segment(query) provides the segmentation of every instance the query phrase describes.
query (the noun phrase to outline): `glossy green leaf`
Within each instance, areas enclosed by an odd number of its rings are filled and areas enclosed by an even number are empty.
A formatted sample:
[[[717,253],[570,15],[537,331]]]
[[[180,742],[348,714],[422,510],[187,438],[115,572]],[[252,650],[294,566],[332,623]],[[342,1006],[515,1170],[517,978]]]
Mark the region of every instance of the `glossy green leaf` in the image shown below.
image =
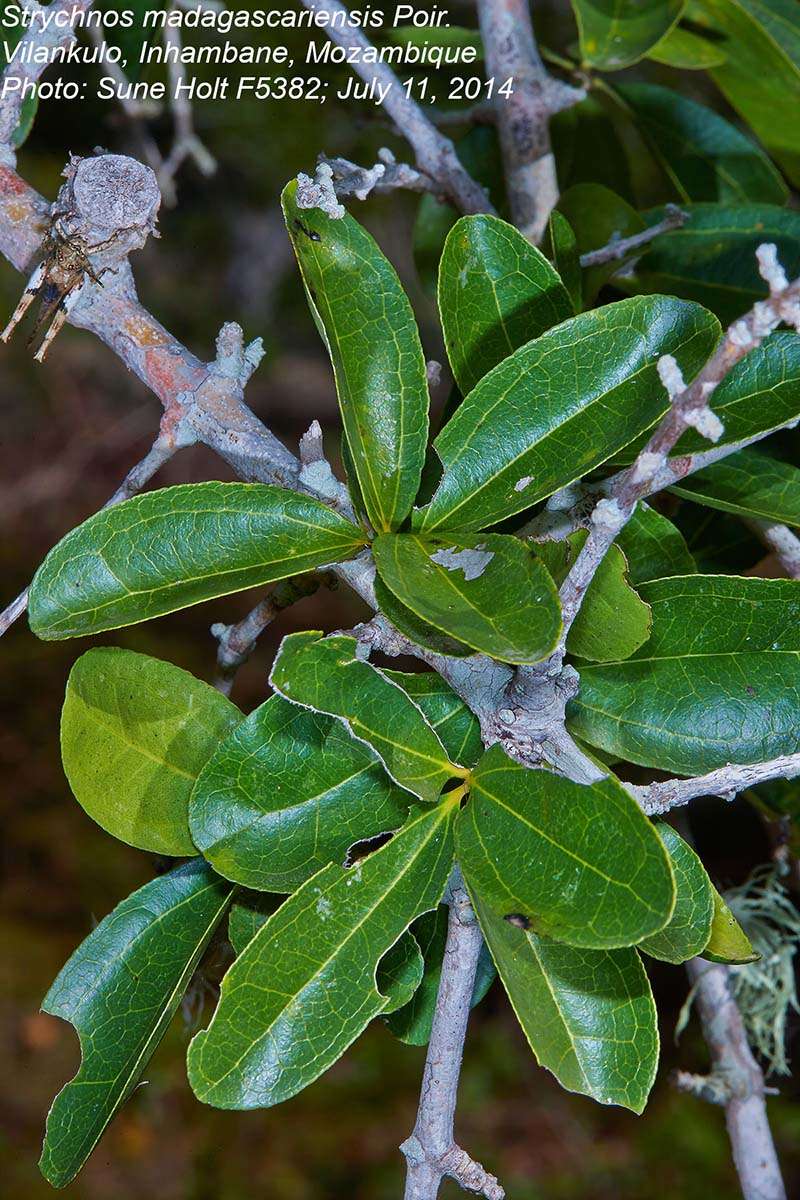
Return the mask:
[[[387,1024],[392,1033],[402,1041],[412,1045],[426,1045],[429,1040],[441,974],[448,923],[448,915],[446,906],[439,906],[436,910],[419,917],[410,928],[421,950],[424,963],[424,972],[418,988],[409,1002],[387,1018]],[[473,1007],[482,1000],[497,975],[489,951],[484,944],[479,955],[471,1003]]]
[[[626,290],[647,293],[667,293],[697,301],[716,313],[723,323],[728,324],[749,309],[755,301],[767,297],[767,287],[758,272],[755,251],[763,243],[774,243],[789,278],[795,278],[800,272],[800,213],[773,205],[748,205],[732,206],[700,203],[682,207],[691,215],[683,227],[661,235],[652,242],[650,250],[639,259],[632,277],[617,280],[618,285]],[[660,209],[647,214],[648,223],[655,223],[664,215]]]
[[[132,14],[132,20],[128,28],[119,21],[120,7],[119,0],[99,0],[97,6],[110,14],[107,24],[103,26],[104,37],[111,46],[118,47],[122,52],[124,61],[121,65],[127,78],[132,81],[138,80],[142,73],[141,55],[144,48],[153,41],[155,26],[144,23],[155,14],[169,7],[165,0],[126,0],[126,7]]]
[[[654,46],[649,50],[646,57],[667,66],[682,70],[708,70],[724,63],[728,57],[723,41],[714,41],[697,33],[676,25]]]
[[[295,196],[297,184],[293,181],[283,192],[284,215],[314,318],[331,357],[344,429],[364,504],[373,525],[379,532],[397,528],[408,514],[417,493],[427,445],[429,398],[425,362],[413,311],[395,271],[368,232],[349,214],[336,220],[318,209],[299,209]]]
[[[578,657],[592,661],[613,661],[630,656],[647,640],[650,630],[650,610],[629,583],[625,555],[618,546],[612,545],[590,583],[567,638],[567,650]],[[536,548],[559,587],[567,575],[586,540],[587,532],[581,529],[562,541],[539,543]]]
[[[492,215],[461,217],[447,236],[439,267],[438,302],[447,353],[455,379],[463,395],[469,392],[484,375],[513,351],[573,314],[572,304],[558,274],[544,256],[511,225]]]
[[[675,900],[672,872],[667,855],[653,827],[626,790],[613,777],[591,785],[580,785],[546,770],[529,770],[514,762],[496,745],[486,753],[473,773],[469,802],[456,821],[457,856],[472,894],[476,893],[499,915],[574,946],[609,948],[631,945],[662,928],[670,918]]]
[[[800,470],[795,466],[749,449],[739,452],[687,477],[682,483],[670,490],[683,497],[719,510],[796,526],[800,525]]]
[[[235,955],[239,955],[265,922],[277,909],[283,901],[282,896],[272,893],[257,892],[238,888],[234,892],[234,898],[230,907],[228,919],[228,938]]]
[[[562,194],[577,184],[594,183],[603,185],[629,200],[633,200],[634,194],[627,154],[605,96],[597,90],[589,93],[586,98],[554,115],[550,122],[551,140],[556,161],[558,181]]]
[[[356,738],[367,743],[379,756],[390,776],[401,786],[427,802],[436,801],[446,781],[464,771],[451,763],[439,738],[408,694],[386,675],[356,655],[357,643],[353,637],[339,634],[324,638],[316,631],[291,634],[283,640],[273,666],[271,684],[291,702],[340,718]]]
[[[388,1000],[383,1009],[383,1014],[392,1014],[412,1001],[423,980],[425,965],[420,948],[412,932],[408,928],[379,962],[376,973],[377,991]]]
[[[770,153],[779,163],[796,186],[800,184],[800,124],[792,117],[800,104],[800,27],[795,0],[699,0],[693,7],[711,22],[713,29],[725,35],[726,62],[711,70],[711,77],[731,104],[751,127]]]
[[[343,861],[348,848],[355,842],[399,828],[408,813],[409,795],[393,786],[374,754],[349,735],[338,720],[294,706],[277,695],[264,702],[220,745],[199,776],[192,795],[189,818],[194,843],[220,875],[254,889],[290,893],[324,865]]]
[[[439,737],[451,760],[471,767],[475,765],[483,752],[479,722],[473,713],[436,672],[432,671],[414,673],[386,670],[385,674],[411,696]]]
[[[61,721],[61,748],[64,770],[75,797],[90,817],[110,834],[131,845],[160,854],[179,856],[196,854],[188,823],[189,798],[196,778],[219,743],[242,721],[242,713],[218,691],[172,664],[126,650],[108,647],[89,650],[74,664],[68,680]]]
[[[558,203],[558,211],[564,215],[575,232],[579,255],[602,248],[612,241],[632,236],[644,230],[645,222],[637,211],[624,199],[608,187],[592,182],[585,182],[573,186],[562,194]],[[584,269],[581,282],[582,307],[589,307],[601,289],[626,264],[626,256]]]
[[[684,6],[684,0],[571,0],[579,30],[581,55],[584,63],[602,70],[616,70],[627,67],[642,58],[677,22]]]
[[[34,93],[23,100],[17,125],[12,136],[11,143],[14,150],[22,147],[31,133],[38,112],[39,102],[38,93]]]
[[[760,147],[733,125],[709,108],[681,95],[673,89],[645,83],[631,83],[617,86],[616,91],[662,166],[682,201],[718,201],[722,203],[744,203],[756,201],[779,205],[786,202],[788,191],[780,175]]]
[[[653,625],[650,639],[633,657],[621,662],[583,668],[579,693],[568,709],[569,725],[581,739],[630,761],[681,774],[700,774],[732,763],[760,762],[796,750],[800,696],[800,581],[703,575],[661,579],[641,585],[641,595],[652,607]]]
[[[384,583],[380,576],[376,574],[374,584],[376,600],[380,611],[400,633],[418,645],[438,653],[458,657],[466,657],[475,653],[471,647],[457,641],[423,620],[398,600]]]
[[[41,639],[54,640],[86,635],[137,623],[213,598],[280,579],[354,555],[365,541],[363,532],[318,501],[304,495],[269,485],[211,482],[176,486],[147,493],[98,512],[66,536],[45,558],[31,585],[29,611],[31,628]]]
[[[380,535],[373,543],[373,552],[380,577],[393,594],[421,619],[478,651],[510,663],[530,663],[542,660],[555,648],[561,629],[561,613],[556,590],[548,570],[519,539],[507,535],[485,534],[469,537],[421,537],[415,534]]]
[[[264,924],[240,954],[222,982],[219,1004],[209,1028],[195,1037],[188,1051],[189,1082],[199,1099],[221,1108],[267,1107],[289,1098],[314,1080],[339,1057],[371,1021],[397,1000],[376,990],[376,969],[381,959],[420,914],[438,905],[452,867],[451,803],[413,812],[407,824],[391,841],[347,870],[331,864],[312,877]]]
[[[579,315],[518,350],[490,372],[468,396],[434,442],[444,466],[442,481],[430,504],[415,515],[418,528],[427,533],[440,529],[477,530],[525,509],[606,461],[664,414],[667,399],[657,379],[656,361],[664,353],[674,354],[689,378],[695,374],[720,336],[717,321],[703,309],[666,297],[649,297],[623,301]]]
[[[711,961],[726,964],[741,964],[756,961],[760,956],[754,949],[749,939],[721,895],[716,889],[712,889],[713,897],[713,913],[710,936],[701,956]]]
[[[654,579],[672,575],[683,575],[695,573],[697,568],[693,557],[680,530],[658,511],[641,502],[631,518],[616,539],[616,543],[624,554],[628,564],[628,577],[634,586]]]
[[[473,898],[480,925],[519,1023],[539,1064],[553,1074],[564,1089],[590,1097],[602,1104],[617,1104],[641,1114],[655,1077],[658,1061],[659,1043],[655,1005],[645,971],[635,949],[596,950],[565,945],[517,927],[498,917],[477,893]]]
[[[546,250],[560,276],[569,295],[573,312],[579,312],[582,307],[582,280],[577,241],[574,231],[566,217],[555,208],[550,215],[546,239]]]
[[[127,898],[97,926],[64,966],[43,1001],[43,1011],[72,1023],[81,1041],[82,1061],[77,1075],[60,1091],[49,1112],[40,1170],[55,1188],[68,1184],[82,1167],[114,1115],[136,1087],[181,1000],[194,971],[229,902],[231,887],[219,880],[199,858],[153,880]]]
[[[710,938],[714,905],[713,888],[703,865],[696,853],[673,828],[664,822],[656,822],[655,827],[670,857],[675,879],[676,895],[675,909],[669,922],[662,930],[642,940],[638,948],[655,958],[675,964],[684,962],[703,951]]]

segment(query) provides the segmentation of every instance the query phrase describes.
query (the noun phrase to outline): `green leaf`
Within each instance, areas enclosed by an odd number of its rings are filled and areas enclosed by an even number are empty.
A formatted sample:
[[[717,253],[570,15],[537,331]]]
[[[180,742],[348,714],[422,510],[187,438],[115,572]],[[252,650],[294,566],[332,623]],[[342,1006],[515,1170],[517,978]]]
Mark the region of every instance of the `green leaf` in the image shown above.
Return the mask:
[[[24,99],[20,110],[18,123],[12,135],[11,144],[14,149],[19,149],[26,141],[32,130],[38,112],[39,102],[38,91]]]
[[[484,375],[516,349],[572,315],[572,305],[559,275],[541,253],[511,225],[491,215],[463,216],[448,234],[440,262],[438,285],[438,304],[448,356],[455,380],[463,394],[468,393]]]
[[[658,1062],[659,1042],[655,1006],[646,973],[634,948],[607,950],[579,949],[513,926],[496,915],[477,892],[473,898],[480,925],[519,1023],[539,1064],[553,1074],[564,1089],[590,1097],[602,1104],[617,1104],[641,1114],[655,1077]]]
[[[99,512],[68,534],[45,558],[31,585],[29,608],[31,629],[43,640],[57,640],[100,632],[143,621],[216,597],[280,579],[353,556],[365,541],[363,532],[315,499],[281,488],[257,484],[207,482],[183,485],[150,492]]]
[[[333,219],[318,209],[298,209],[295,196],[297,186],[295,181],[285,189],[282,198],[285,220],[303,278],[312,313],[331,357],[345,433],[366,510],[376,531],[396,529],[409,514],[418,489],[427,446],[429,397],[425,363],[414,313],[395,271],[373,239],[351,215]]]
[[[409,694],[437,733],[451,760],[471,767],[475,765],[483,752],[479,722],[472,712],[436,672],[407,673],[387,669],[384,674]]]
[[[631,584],[637,585],[663,576],[693,574],[698,569],[682,533],[664,516],[646,504],[640,502],[631,518],[616,539],[616,543],[624,554],[628,564],[628,573]]]
[[[669,293],[704,304],[726,324],[740,316],[758,300],[767,297],[767,287],[758,272],[755,251],[763,243],[774,243],[789,278],[795,278],[800,272],[800,213],[772,205],[743,205],[734,207],[700,203],[684,206],[691,217],[682,227],[661,235],[651,243],[649,251],[638,260],[633,276],[614,280],[623,290],[642,293]],[[662,209],[646,213],[648,224],[658,222],[663,216]]]
[[[237,888],[234,892],[234,899],[229,910],[228,925],[228,937],[235,955],[239,955],[269,917],[275,912],[282,902],[282,897],[273,893],[255,892]]]
[[[579,312],[582,307],[582,281],[578,247],[574,231],[566,217],[555,208],[550,214],[546,239],[547,243],[547,253],[561,277],[569,296],[573,312]]]
[[[216,751],[199,776],[191,798],[189,818],[194,843],[220,875],[254,889],[289,893],[327,863],[343,860],[351,844],[400,827],[408,813],[409,795],[393,786],[374,754],[348,734],[341,723],[321,714],[309,712],[274,695],[253,712]]]
[[[612,545],[590,583],[567,638],[567,650],[578,657],[592,661],[613,661],[628,657],[648,639],[650,628],[650,611],[628,582],[627,564],[624,553],[618,546]],[[586,530],[580,530],[559,542],[537,543],[536,548],[559,587],[566,577],[586,540]]]
[[[679,485],[670,489],[680,496],[719,510],[796,526],[800,525],[800,470],[790,464],[750,450],[743,450],[688,477]]]
[[[218,744],[242,721],[242,713],[221,693],[172,664],[126,650],[109,647],[90,650],[75,663],[68,679],[61,721],[61,747],[64,770],[75,797],[89,816],[111,835],[141,849],[172,856],[195,855],[188,822],[189,797],[197,777]]]
[[[422,620],[480,652],[509,663],[530,663],[542,660],[555,648],[561,629],[561,616],[557,593],[548,570],[519,539],[507,535],[489,534],[451,539],[444,537],[422,538],[415,534],[380,535],[373,543],[373,552],[380,577],[393,594]]]
[[[591,785],[580,785],[546,770],[531,770],[514,763],[497,744],[485,754],[473,773],[469,802],[456,821],[457,856],[472,894],[476,893],[498,914],[542,934],[574,945],[592,948],[613,948],[632,944],[664,927],[670,918],[675,900],[672,872],[667,855],[655,831],[628,792],[612,777]]]
[[[613,241],[634,235],[645,229],[645,221],[629,203],[609,188],[593,182],[585,182],[573,186],[562,194],[558,203],[558,210],[565,216],[576,235],[579,255],[599,249]],[[606,263],[587,268],[582,273],[582,307],[589,307],[601,289],[626,263],[626,255]]]
[[[724,63],[728,57],[723,43],[711,40],[690,30],[675,26],[653,47],[649,50],[646,57],[667,66],[682,70],[708,70]]]
[[[720,333],[716,320],[702,309],[664,296],[622,301],[572,318],[515,352],[495,368],[471,392],[436,439],[435,446],[444,467],[442,481],[430,504],[416,513],[418,528],[427,534],[438,529],[477,530],[520,512],[601,464],[654,423],[666,409],[666,396],[657,379],[657,357],[669,352],[677,357],[688,379],[694,375],[714,347]]]
[[[557,168],[557,176],[562,194],[577,184],[592,183],[604,185],[629,200],[633,199],[634,194],[627,155],[610,110],[602,95],[596,91],[591,93],[583,100],[557,113],[550,121],[550,131]]]
[[[377,990],[388,999],[382,1013],[391,1014],[404,1007],[410,1002],[420,986],[424,975],[424,962],[420,948],[413,934],[409,928],[387,952],[378,965],[376,973]]]
[[[682,96],[672,89],[644,83],[629,83],[615,89],[665,171],[681,200],[745,203],[751,200],[784,205],[788,196],[786,185],[764,152],[733,125],[709,108]]]
[[[199,961],[229,902],[231,889],[197,858],[152,881],[126,899],[94,929],[65,965],[43,1001],[42,1010],[73,1024],[81,1042],[82,1060],[78,1073],[59,1093],[49,1111],[40,1169],[52,1186],[63,1187],[76,1176],[117,1111],[134,1089],[168,1026]]]
[[[467,657],[474,653],[472,648],[450,637],[421,619],[397,599],[384,583],[380,576],[376,574],[374,582],[376,600],[380,611],[400,633],[418,645],[438,653],[458,657]]]
[[[711,932],[713,908],[713,888],[703,865],[696,853],[666,822],[656,822],[655,827],[670,857],[676,884],[676,904],[670,921],[662,930],[645,938],[638,947],[651,956],[670,963],[679,964],[701,953],[708,943]]]
[[[425,914],[415,920],[411,929],[422,953],[424,970],[419,986],[410,1002],[387,1018],[386,1023],[393,1034],[408,1045],[425,1045],[429,1042],[441,974],[448,924],[448,909],[440,905],[436,910]],[[479,955],[471,1003],[473,1008],[482,1000],[495,978],[496,972],[488,950],[484,944]]]
[[[129,29],[119,24],[120,0],[101,0],[97,6],[110,14],[107,24],[103,26],[104,39],[122,51],[124,59],[121,65],[127,78],[135,83],[142,75],[141,53],[144,47],[153,41],[155,26],[144,25],[148,17],[169,7],[165,0],[130,0],[125,7],[132,12],[133,19]]]
[[[717,890],[712,887],[713,907],[713,914],[710,937],[702,953],[702,957],[712,962],[727,964],[743,964],[756,961],[760,956],[754,949],[749,939],[724,900]]]
[[[388,997],[376,989],[376,969],[380,961],[418,915],[438,905],[452,866],[452,803],[413,812],[405,827],[386,845],[348,870],[330,864],[309,880],[263,925],[237,958],[222,982],[219,1004],[209,1028],[195,1037],[188,1051],[189,1082],[199,1099],[221,1108],[269,1107],[294,1095],[324,1072],[349,1046],[372,1019],[393,1006],[396,995]]]
[[[651,605],[653,620],[651,638],[633,657],[621,662],[583,668],[579,693],[568,709],[569,725],[581,739],[629,761],[680,774],[699,774],[733,763],[761,762],[797,749],[797,715],[800,704],[800,581],[692,575],[658,580],[640,586],[643,599]]]
[[[355,737],[369,745],[379,756],[390,776],[401,786],[427,802],[435,802],[447,780],[465,771],[451,763],[439,738],[405,691],[378,669],[357,657],[357,642],[352,636],[336,635],[324,638],[319,632],[309,631],[290,635],[283,640],[274,663],[271,678],[271,684],[291,702],[340,718]]]
[[[584,63],[602,70],[616,70],[630,66],[649,52],[679,20],[685,0],[571,0],[579,30],[581,55]]]
[[[800,31],[795,0],[699,0],[693,8],[711,22],[713,29],[725,35],[726,62],[711,70],[711,77],[731,104],[751,127],[770,153],[780,164],[794,185],[800,185],[800,125],[790,116],[800,106]]]

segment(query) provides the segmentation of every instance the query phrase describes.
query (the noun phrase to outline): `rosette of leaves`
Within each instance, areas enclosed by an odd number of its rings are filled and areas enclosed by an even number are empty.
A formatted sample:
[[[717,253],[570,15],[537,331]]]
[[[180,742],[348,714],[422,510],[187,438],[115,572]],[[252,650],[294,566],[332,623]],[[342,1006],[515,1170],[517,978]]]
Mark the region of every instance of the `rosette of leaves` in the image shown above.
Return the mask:
[[[690,774],[785,753],[796,734],[800,692],[800,583],[699,574],[677,527],[644,506],[594,580],[565,646],[581,685],[567,717],[574,734],[620,767],[593,784],[578,784],[546,767],[528,769],[482,739],[478,718],[435,670],[408,675],[374,666],[354,635],[301,631],[285,637],[271,669],[272,695],[248,715],[180,668],[124,649],[92,648],[76,662],[68,683],[61,726],[64,767],[78,803],[111,834],[139,848],[188,859],[122,902],[70,958],[45,1000],[46,1009],[75,1024],[83,1063],[51,1110],[41,1168],[57,1186],[73,1178],[146,1067],[207,944],[228,911],[234,953],[213,1018],[188,1049],[188,1079],[200,1100],[224,1108],[271,1107],[315,1081],[377,1017],[411,1042],[427,1038],[441,951],[440,904],[458,862],[489,949],[474,1001],[497,973],[536,1057],[567,1089],[641,1113],[656,1072],[659,1036],[646,967],[649,956],[677,964],[697,954],[740,962],[750,950],[694,851],[667,825],[649,820],[621,781],[626,763]],[[438,302],[445,342],[462,399],[433,441],[438,478],[423,502],[418,493],[429,444],[429,402],[422,346],[411,306],[391,265],[356,219],[299,209],[290,186],[283,207],[313,315],[331,356],[342,419],[353,520],[315,497],[269,485],[202,483],[154,491],[91,517],[50,552],[31,586],[30,625],[42,638],[69,638],[115,629],[230,593],[372,554],[381,612],[433,661],[494,660],[508,675],[549,658],[562,632],[557,587],[580,549],[582,535],[538,545],[518,533],[557,491],[629,454],[668,408],[655,363],[670,353],[690,380],[721,335],[718,318],[698,301],[661,294],[634,295],[579,313],[556,268],[509,225],[491,215],[462,218],[449,230],[439,268]],[[800,414],[800,393],[787,385],[800,360],[789,339],[767,342],[719,388],[728,439],[771,429]]]

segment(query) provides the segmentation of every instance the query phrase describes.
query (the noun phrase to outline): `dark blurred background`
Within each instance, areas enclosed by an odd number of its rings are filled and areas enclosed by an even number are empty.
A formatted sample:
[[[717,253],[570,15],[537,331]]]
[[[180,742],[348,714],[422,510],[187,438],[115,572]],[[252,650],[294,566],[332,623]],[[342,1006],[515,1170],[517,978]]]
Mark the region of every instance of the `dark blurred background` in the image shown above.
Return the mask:
[[[332,460],[338,462],[338,419],[331,371],[304,302],[279,210],[279,190],[299,170],[311,170],[319,149],[370,164],[381,144],[405,152],[373,110],[284,102],[197,105],[197,130],[220,164],[210,180],[188,165],[178,178],[178,205],[162,211],[161,238],[135,257],[140,298],[195,354],[209,360],[222,321],[239,320],[248,337],[263,336],[268,355],[247,389],[249,405],[293,448],[313,417],[321,421]],[[84,643],[38,643],[22,620],[3,641],[0,683],[3,813],[0,1038],[2,1042],[0,1165],[7,1200],[37,1200],[51,1193],[35,1169],[46,1111],[55,1092],[77,1068],[77,1041],[71,1028],[37,1011],[42,995],[72,949],[117,902],[155,872],[150,857],[111,840],[88,819],[71,797],[59,763],[58,723],[66,676]],[[321,1081],[277,1110],[240,1114],[218,1112],[196,1103],[185,1080],[184,1057],[189,1037],[210,1018],[214,990],[199,990],[175,1022],[136,1091],[69,1192],[76,1200],[235,1200],[263,1196],[275,1200],[396,1200],[402,1189],[402,1161],[396,1149],[413,1125],[424,1051],[402,1046],[378,1023]],[[737,1195],[721,1111],[676,1093],[669,1084],[670,1069],[704,1070],[707,1056],[693,1021],[676,1049],[673,1030],[688,987],[682,969],[651,963],[662,1026],[663,1064],[644,1118],[565,1094],[549,1075],[537,1068],[497,984],[471,1018],[457,1130],[466,1146],[502,1179],[511,1200],[636,1200],[654,1195],[709,1200]],[[101,506],[152,441],[161,411],[154,397],[91,335],[66,328],[43,366],[34,365],[22,330],[0,356],[0,561],[3,605],[25,586],[46,551],[67,531]],[[117,108],[91,100],[72,105],[45,104],[19,162],[23,175],[53,198],[67,153],[88,154],[97,146],[137,153],[131,128]],[[254,598],[243,594],[98,639],[166,658],[208,680],[213,676],[215,648],[208,626],[244,616]],[[720,886],[738,883],[770,850],[758,818],[743,801],[719,813],[721,802],[709,802],[692,816],[699,847]],[[373,200],[358,211],[399,271],[416,307],[427,357],[444,358],[433,303],[419,281],[411,251],[414,199]],[[363,613],[349,594],[321,592],[282,615],[239,676],[232,698],[247,712],[264,698],[270,658],[280,637],[296,628],[349,628]],[[794,1084],[781,1080],[781,1096],[769,1103],[790,1194],[800,1194],[800,1116]],[[225,464],[200,447],[182,452],[153,481],[158,485],[231,477]],[[24,280],[0,263],[0,315],[13,310]],[[165,147],[171,134],[168,114],[149,127]]]

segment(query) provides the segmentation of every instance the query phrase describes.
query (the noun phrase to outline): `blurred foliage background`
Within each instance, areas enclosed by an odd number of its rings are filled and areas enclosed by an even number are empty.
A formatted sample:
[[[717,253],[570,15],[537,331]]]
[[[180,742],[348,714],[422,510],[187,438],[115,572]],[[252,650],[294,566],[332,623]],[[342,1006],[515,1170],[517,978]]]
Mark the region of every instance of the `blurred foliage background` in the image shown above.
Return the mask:
[[[279,190],[299,170],[311,170],[319,149],[370,164],[382,144],[406,153],[375,109],[323,105],[220,101],[195,107],[198,131],[220,166],[209,180],[189,165],[178,178],[178,205],[162,212],[160,237],[135,258],[141,301],[202,359],[212,358],[215,335],[224,320],[240,321],[248,338],[263,336],[268,355],[247,389],[248,403],[292,448],[314,417],[321,420],[332,459],[337,461],[338,418],[331,371],[305,304],[279,211]],[[151,877],[158,864],[106,837],[72,800],[60,766],[57,723],[67,674],[84,643],[37,643],[22,620],[2,642],[0,749],[3,763],[2,939],[0,1021],[2,1048],[0,1166],[7,1200],[36,1200],[51,1194],[35,1167],[50,1098],[77,1067],[77,1040],[69,1027],[37,1011],[46,988],[72,949],[118,900]],[[188,1091],[183,1060],[189,1038],[209,1017],[214,1000],[214,954],[137,1090],[68,1194],[79,1200],[238,1200],[260,1195],[275,1200],[391,1200],[402,1193],[402,1161],[396,1149],[413,1124],[424,1051],[401,1046],[378,1022],[317,1085],[276,1110],[238,1114],[202,1108]],[[534,1062],[497,985],[471,1019],[459,1112],[459,1137],[503,1181],[512,1200],[639,1200],[654,1193],[689,1200],[721,1200],[737,1193],[721,1111],[676,1093],[668,1083],[671,1069],[704,1070],[707,1055],[693,1021],[676,1048],[673,1029],[688,987],[682,970],[651,961],[662,1026],[663,1063],[650,1105],[642,1118],[565,1094]],[[49,546],[103,503],[153,440],[160,406],[110,352],[88,334],[66,328],[41,368],[32,362],[22,331],[0,357],[0,559],[3,604],[25,586]],[[72,105],[43,104],[19,168],[46,196],[55,196],[66,154],[90,154],[95,146],[137,154],[135,134],[118,108],[90,99]],[[165,658],[209,680],[216,650],[208,626],[244,616],[254,599],[244,594],[101,639]],[[720,886],[737,883],[770,854],[769,835],[748,803],[696,805],[691,819],[700,850]],[[415,304],[428,357],[444,359],[434,308],[413,261],[414,197],[372,200],[358,211],[395,264]],[[281,616],[238,677],[233,698],[247,712],[264,698],[270,657],[282,635],[299,628],[349,628],[363,613],[350,595],[322,591]],[[647,204],[656,188],[635,146],[624,151],[573,136],[573,117],[564,117],[557,140],[562,178],[595,177],[591,157],[603,161],[603,181]],[[783,1080],[770,1108],[790,1195],[800,1194],[800,1113],[797,1084]],[[711,531],[687,503],[682,522],[696,544],[708,539],[735,548],[737,566],[770,570],[733,518],[716,515]],[[180,453],[156,478],[157,485],[231,476],[225,464],[197,447]],[[551,45],[569,44],[567,5],[556,4],[544,17]],[[23,280],[0,265],[0,311],[11,312]],[[674,85],[675,72],[649,64],[646,77]],[[163,146],[170,140],[169,114],[150,125]],[[458,4],[453,20],[475,25],[469,5]],[[445,377],[434,401],[441,405],[449,385]],[[706,83],[703,102],[720,104]],[[302,34],[285,38],[297,48],[306,42]]]

